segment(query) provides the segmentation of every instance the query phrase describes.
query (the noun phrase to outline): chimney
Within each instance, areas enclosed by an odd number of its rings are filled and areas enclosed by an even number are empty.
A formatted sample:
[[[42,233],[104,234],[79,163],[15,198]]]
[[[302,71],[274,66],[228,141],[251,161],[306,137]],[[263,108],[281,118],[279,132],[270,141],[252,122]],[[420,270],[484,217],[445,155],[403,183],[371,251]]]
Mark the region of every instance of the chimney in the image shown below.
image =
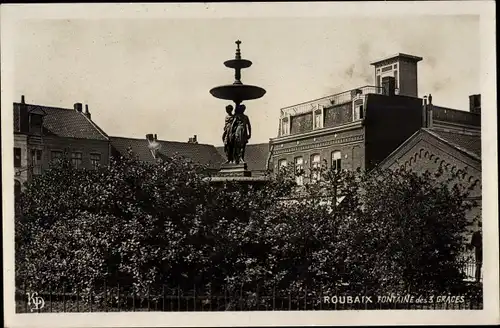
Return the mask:
[[[382,78],[382,87],[384,91],[384,94],[388,96],[394,96],[395,94],[395,78],[390,76],[387,76]]]
[[[198,143],[197,140],[197,135],[193,135],[195,136],[189,138],[188,141],[188,143],[192,144],[196,144]]]
[[[82,112],[82,107],[83,107],[82,103],[75,103],[74,106],[74,110],[78,112]]]
[[[476,94],[474,95],[470,95],[469,98],[469,110],[471,113],[480,114],[481,114],[481,96],[480,94]]]
[[[432,128],[433,126],[433,111],[432,96],[433,95],[429,94],[428,99],[428,106],[427,126],[428,128]]]
[[[154,139],[154,135],[152,134],[148,134],[147,133],[146,138],[149,142],[152,142]]]
[[[427,100],[427,96],[425,96],[423,97],[422,118],[422,126],[425,128],[427,128],[428,122],[428,112],[427,114],[428,109]]]
[[[21,97],[21,103],[24,104],[25,104],[25,97],[23,94]]]
[[[91,119],[91,115],[89,111],[88,104],[86,104],[85,107],[85,114],[87,118]]]

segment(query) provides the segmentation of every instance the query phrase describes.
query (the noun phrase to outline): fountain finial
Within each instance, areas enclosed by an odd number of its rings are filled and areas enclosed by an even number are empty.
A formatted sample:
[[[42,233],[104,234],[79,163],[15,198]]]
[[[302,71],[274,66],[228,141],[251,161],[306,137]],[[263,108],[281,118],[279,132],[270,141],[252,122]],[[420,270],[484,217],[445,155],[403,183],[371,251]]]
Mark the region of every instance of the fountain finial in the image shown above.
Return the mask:
[[[235,42],[237,46],[235,59],[241,59],[241,57],[240,44],[243,43],[239,40],[238,40]]]

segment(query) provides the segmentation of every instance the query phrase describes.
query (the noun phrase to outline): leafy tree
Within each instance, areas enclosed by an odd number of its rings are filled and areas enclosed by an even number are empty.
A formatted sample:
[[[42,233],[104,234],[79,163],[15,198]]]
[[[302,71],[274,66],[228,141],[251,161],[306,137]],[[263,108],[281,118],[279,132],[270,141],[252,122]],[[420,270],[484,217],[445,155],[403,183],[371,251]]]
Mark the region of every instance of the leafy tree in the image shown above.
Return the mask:
[[[16,218],[16,277],[18,285],[26,284],[37,290],[65,286],[88,296],[103,298],[105,290],[116,296],[119,290],[144,296],[156,296],[179,287],[182,291],[203,290],[217,294],[226,293],[253,306],[270,306],[269,301],[259,299],[258,294],[285,296],[297,292],[319,302],[319,296],[342,292],[378,294],[413,292],[446,292],[461,284],[462,278],[459,255],[466,224],[465,213],[473,204],[466,203],[467,191],[455,177],[448,182],[428,173],[421,175],[403,171],[357,172],[336,171],[320,168],[314,174],[318,182],[296,187],[293,175],[285,169],[266,182],[255,184],[228,182],[221,185],[210,183],[203,173],[205,168],[182,158],[166,158],[156,163],[144,163],[131,156],[94,170],[76,170],[64,159],[29,184],[19,200],[20,213]],[[228,309],[234,308],[236,302],[229,302]]]

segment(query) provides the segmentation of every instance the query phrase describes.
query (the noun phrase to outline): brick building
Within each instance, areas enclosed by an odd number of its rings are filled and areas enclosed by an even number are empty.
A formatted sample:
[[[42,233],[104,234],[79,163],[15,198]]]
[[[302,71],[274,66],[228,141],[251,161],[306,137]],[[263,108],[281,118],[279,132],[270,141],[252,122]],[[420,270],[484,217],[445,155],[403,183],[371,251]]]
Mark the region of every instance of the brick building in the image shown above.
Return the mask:
[[[53,107],[26,103],[23,95],[20,102],[13,103],[14,117],[14,146],[15,190],[16,196],[21,191],[23,184],[49,167],[52,160],[64,156],[68,156],[76,167],[90,169],[98,165],[107,165],[111,156],[118,157],[127,155],[132,152],[142,160],[151,162],[159,158],[176,154],[190,159],[197,163],[207,166],[210,173],[217,173],[224,160],[223,149],[218,149],[212,145],[198,143],[196,135],[187,142],[157,140],[157,135],[149,134],[143,139],[119,137],[110,137],[92,120],[88,105],[83,110],[83,104],[75,103],[72,109]],[[265,144],[247,145],[247,157],[250,170],[257,175],[261,175],[266,171],[269,153],[269,145]],[[150,146],[156,144],[156,148]]]
[[[14,103],[14,148],[15,188],[16,195],[20,192],[23,183],[29,180],[35,175],[41,174],[44,170],[48,168],[52,160],[64,156],[68,156],[76,167],[92,168],[98,165],[105,165],[109,163],[109,156],[110,146],[108,136],[93,122],[87,104],[84,112],[82,103],[75,103],[73,109],[60,108],[30,104],[25,103],[25,99],[23,95],[20,103]]]
[[[423,58],[403,54],[399,54],[374,63],[376,86],[366,86],[281,109],[279,136],[271,140],[273,169],[290,164],[301,170],[323,164],[341,169],[371,169],[400,144],[422,126],[422,99],[416,98],[417,86],[417,63]]]
[[[281,109],[278,137],[270,139],[271,155],[271,168],[275,170],[284,165],[291,165],[298,170],[304,170],[307,174],[302,178],[298,178],[298,183],[307,183],[311,178],[307,173],[310,168],[320,165],[342,169],[354,170],[358,168],[369,171],[375,167],[405,141],[426,124],[426,120],[431,120],[436,127],[465,131],[480,131],[480,115],[476,112],[467,112],[436,106],[427,113],[423,99],[418,97],[417,63],[423,58],[402,53],[372,63],[376,86],[366,86]],[[478,100],[477,96],[471,96],[471,103]]]
[[[475,200],[478,206],[466,213],[467,218],[471,225],[466,237],[470,241],[474,231],[480,230],[477,224],[482,218],[481,145],[480,116],[481,109],[480,95],[471,95],[470,100],[470,106],[469,111],[458,111],[426,104],[427,119],[425,125],[404,142],[378,165],[383,169],[393,169],[404,168],[418,173],[435,172],[441,167],[444,173],[439,179],[443,180],[450,178],[452,174],[458,174],[461,180],[470,190],[469,200]],[[469,267],[466,271],[469,279],[473,280],[477,279],[474,267]],[[464,251],[465,257],[472,257],[472,252]],[[474,222],[474,218],[479,220]]]

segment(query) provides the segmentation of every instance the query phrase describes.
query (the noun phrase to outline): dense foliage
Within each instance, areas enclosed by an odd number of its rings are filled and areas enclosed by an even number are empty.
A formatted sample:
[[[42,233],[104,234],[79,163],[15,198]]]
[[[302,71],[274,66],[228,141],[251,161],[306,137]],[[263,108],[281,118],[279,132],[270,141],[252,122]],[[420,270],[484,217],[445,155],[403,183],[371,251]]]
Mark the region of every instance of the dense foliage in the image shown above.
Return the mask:
[[[202,168],[182,158],[167,158],[157,163],[143,163],[130,156],[95,170],[76,170],[64,159],[27,185],[19,201],[19,212],[16,216],[16,279],[18,285],[40,290],[67,288],[100,297],[104,291],[119,288],[141,295],[155,295],[180,286],[182,290],[210,290],[214,293],[245,293],[249,302],[256,301],[250,297],[259,291],[285,294],[291,291],[307,293],[312,296],[339,291],[386,294],[392,292],[446,292],[461,286],[462,277],[459,257],[467,224],[465,213],[472,205],[466,201],[467,191],[456,178],[443,182],[434,174],[417,175],[410,172],[337,172],[322,169],[320,182],[297,188],[293,178],[284,170],[267,182],[259,185],[244,185],[233,182],[219,185],[208,182],[204,177]]]

